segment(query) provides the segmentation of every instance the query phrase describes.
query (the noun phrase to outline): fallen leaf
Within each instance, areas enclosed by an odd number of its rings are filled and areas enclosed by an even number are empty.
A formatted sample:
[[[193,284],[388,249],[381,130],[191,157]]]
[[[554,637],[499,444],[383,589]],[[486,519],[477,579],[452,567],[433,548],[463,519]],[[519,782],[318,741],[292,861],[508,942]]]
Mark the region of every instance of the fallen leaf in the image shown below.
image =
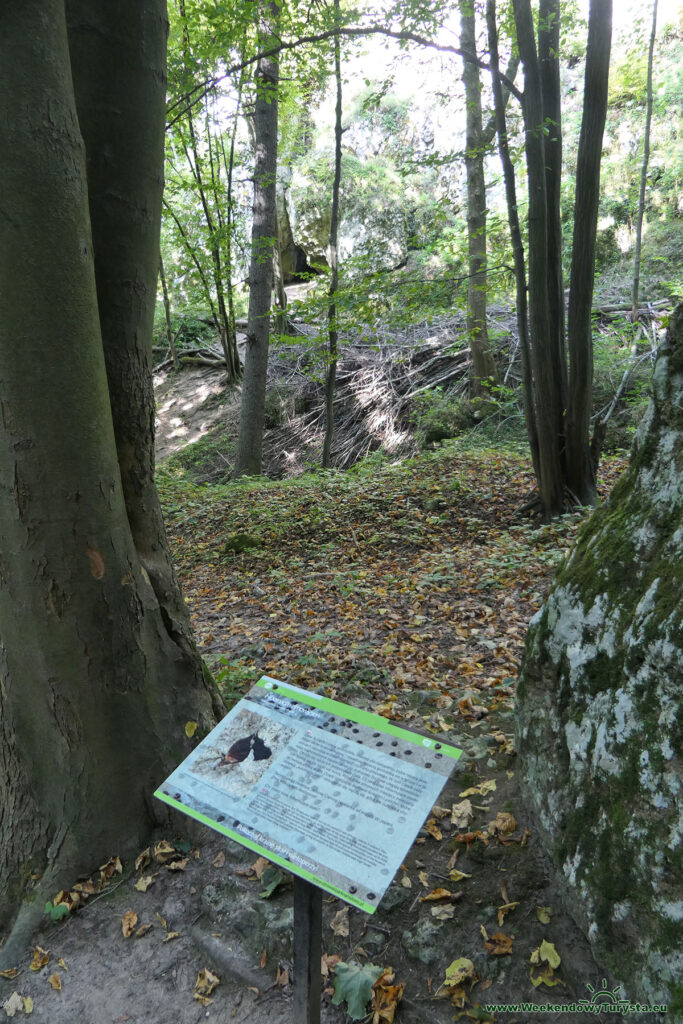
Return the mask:
[[[157,912],[156,911],[156,916],[159,921],[164,929],[164,930],[168,930],[167,927],[167,923],[165,919]]]
[[[452,869],[449,874],[449,878],[453,881],[458,882],[472,877],[471,875],[460,871],[456,869]]]
[[[34,949],[32,962],[30,966],[30,970],[37,971],[47,964],[49,960],[49,952],[38,945]]]
[[[209,997],[214,990],[220,983],[220,978],[209,969],[204,967],[198,974],[193,997],[205,1006],[209,1005],[212,1001]]]
[[[403,994],[404,987],[402,983],[397,985],[393,984],[395,976],[392,970],[388,967],[373,986],[373,998],[372,1002],[373,1016],[372,1024],[393,1024],[397,1008]]]
[[[512,938],[507,936],[503,932],[499,932],[492,935],[489,941],[485,942],[485,946],[488,952],[492,955],[504,955],[512,953]]]
[[[21,996],[15,990],[2,1006],[8,1018],[14,1017],[17,1011],[23,1011],[24,1005],[23,997]]]
[[[185,733],[188,738],[192,738],[197,730],[198,724],[196,721],[188,721],[185,726]]]
[[[220,868],[224,866],[226,861],[226,857],[224,852],[220,851],[211,863],[213,867]]]
[[[34,1008],[34,1004],[32,999],[29,995],[24,997],[22,997],[23,1001],[23,1006],[24,1012],[27,1016],[32,1013]]]
[[[517,824],[513,815],[507,812],[498,812],[495,819],[488,823],[487,830],[491,836],[497,833],[504,835],[508,835],[514,832],[517,828]]]
[[[489,941],[489,937],[486,928],[482,925],[480,925],[480,932],[485,941]]]
[[[451,812],[451,823],[458,828],[467,828],[473,816],[473,810],[471,802],[468,798],[458,803],[452,805]]]
[[[401,880],[400,885],[405,888],[412,888],[412,883],[410,878],[406,873]]]
[[[151,849],[148,847],[139,854],[135,861],[135,870],[138,871],[144,869],[151,861]]]
[[[460,798],[467,797],[473,795],[484,795],[497,789],[496,780],[486,780],[476,786],[468,788],[468,789],[459,793]]]
[[[337,963],[341,962],[341,957],[334,954],[324,954],[321,958],[321,976],[326,979],[334,969]]]
[[[148,923],[143,925],[135,931],[135,938],[140,938],[147,934],[153,927],[153,923]]]
[[[477,973],[473,962],[467,958],[459,958],[451,963],[446,969],[444,985],[449,986],[455,986],[460,985],[466,981],[473,981],[477,980]]]
[[[418,872],[418,876],[419,880],[423,887],[427,888],[429,887],[428,872],[423,870]]]
[[[448,808],[444,808],[434,804],[430,813],[431,817],[433,817],[437,820],[440,820],[448,816],[451,812]]]
[[[424,825],[425,830],[435,839],[440,841],[443,837],[441,830],[438,827],[435,819],[431,818]]]
[[[48,979],[51,986],[55,991],[62,991],[62,983],[59,974],[55,972]]]
[[[157,872],[152,875],[142,876],[135,882],[134,887],[137,890],[141,892],[145,892],[153,885],[157,878],[158,874]]]
[[[265,870],[270,866],[270,862],[265,857],[260,857],[251,865],[251,869],[258,880],[260,880]]]
[[[262,969],[265,968],[267,960],[267,951],[265,948],[262,952],[262,954],[260,962],[260,966]]]
[[[138,920],[138,917],[136,913],[132,911],[127,911],[122,918],[122,931],[125,938],[130,938],[134,931]]]
[[[420,898],[420,902],[424,902],[440,900],[447,898],[450,899],[452,895],[451,891],[441,887],[432,890],[430,893]]]
[[[100,866],[99,869],[101,880],[104,881],[111,879],[116,874],[122,874],[123,868],[122,863],[119,857],[113,857],[105,864]]]
[[[536,914],[539,921],[544,924],[549,924],[551,920],[552,914],[552,907],[536,907]]]
[[[348,937],[349,933],[349,910],[348,906],[345,906],[335,914],[330,923],[331,930],[337,935],[341,937]]]
[[[269,865],[263,872],[260,879],[263,887],[259,894],[262,898],[269,898],[286,879],[286,875],[277,867],[273,865]]]
[[[67,964],[63,958],[59,958],[57,962],[60,967],[65,970],[68,970]]]
[[[562,961],[553,944],[544,939],[539,948],[540,956],[540,960],[548,962],[553,969],[557,968]]]
[[[505,916],[519,905],[519,901],[513,901],[505,904],[497,908],[497,917],[499,926],[502,926]]]
[[[184,871],[189,863],[189,857],[185,857],[180,859],[167,862],[165,865],[166,869],[170,871]]]
[[[289,969],[278,964],[276,975],[275,984],[280,987],[284,987],[290,984],[290,980]]]
[[[0,971],[0,977],[10,980],[12,980],[18,976],[19,972],[18,968],[11,968],[4,970]]]
[[[159,863],[165,863],[171,859],[176,858],[177,854],[175,846],[166,840],[162,840],[153,846],[152,855],[153,859]]]
[[[169,942],[180,937],[180,933],[175,931],[166,932],[164,939],[162,941],[165,943]]]
[[[353,1020],[359,1020],[366,1015],[366,1006],[372,996],[374,983],[385,973],[383,968],[368,963],[362,967],[356,964],[348,964],[340,962],[335,969],[334,995],[332,1001],[332,1005],[339,1005],[342,1001],[346,1001],[349,1015]]]
[[[451,904],[445,904],[441,905],[438,905],[431,908],[431,916],[437,920],[444,921],[454,918],[455,913],[455,907]]]

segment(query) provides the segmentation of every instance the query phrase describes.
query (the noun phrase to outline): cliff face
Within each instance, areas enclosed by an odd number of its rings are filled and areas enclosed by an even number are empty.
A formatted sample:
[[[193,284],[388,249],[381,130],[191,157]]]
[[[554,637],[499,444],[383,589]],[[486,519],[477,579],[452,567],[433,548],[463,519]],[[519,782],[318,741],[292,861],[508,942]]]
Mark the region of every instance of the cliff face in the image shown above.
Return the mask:
[[[669,1019],[683,1019],[683,872],[681,864],[683,805],[681,694],[683,686],[683,304],[674,313],[655,367],[652,401],[636,437],[630,467],[607,501],[588,521],[549,598],[531,624],[519,683],[516,730],[523,786],[534,808],[544,841],[562,875],[568,908],[588,935],[598,961],[611,971],[632,1001],[669,1004]]]

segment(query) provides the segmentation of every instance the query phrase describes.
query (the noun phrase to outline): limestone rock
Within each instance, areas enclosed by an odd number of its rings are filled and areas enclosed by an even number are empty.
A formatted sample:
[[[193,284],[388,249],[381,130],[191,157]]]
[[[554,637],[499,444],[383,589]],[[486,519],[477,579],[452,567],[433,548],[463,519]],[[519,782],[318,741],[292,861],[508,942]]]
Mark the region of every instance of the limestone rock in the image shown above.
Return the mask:
[[[542,837],[561,873],[567,906],[589,938],[596,958],[622,985],[630,1000],[669,1004],[669,1019],[683,1019],[683,885],[681,859],[683,769],[681,763],[681,690],[683,682],[683,305],[678,305],[655,366],[652,400],[636,437],[630,466],[607,501],[587,522],[546,604],[531,622],[519,684],[516,729],[522,783],[537,818]]]

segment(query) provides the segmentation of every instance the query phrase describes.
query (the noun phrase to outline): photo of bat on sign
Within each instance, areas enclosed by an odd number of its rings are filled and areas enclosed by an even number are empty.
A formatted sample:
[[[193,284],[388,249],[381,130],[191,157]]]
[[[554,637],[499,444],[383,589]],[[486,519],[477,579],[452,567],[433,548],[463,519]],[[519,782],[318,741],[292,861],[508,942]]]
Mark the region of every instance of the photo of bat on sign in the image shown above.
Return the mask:
[[[193,764],[190,771],[236,797],[244,797],[266,771],[294,734],[294,730],[274,720],[262,716],[256,712],[245,709],[228,721],[224,731],[219,731],[213,741]]]

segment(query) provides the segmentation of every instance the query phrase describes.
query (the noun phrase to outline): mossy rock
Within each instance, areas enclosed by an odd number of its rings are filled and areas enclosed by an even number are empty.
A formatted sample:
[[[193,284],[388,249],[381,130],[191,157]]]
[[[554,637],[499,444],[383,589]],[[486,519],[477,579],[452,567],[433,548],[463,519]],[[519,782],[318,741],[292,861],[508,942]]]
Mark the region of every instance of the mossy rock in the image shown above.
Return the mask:
[[[518,688],[516,716],[516,739],[522,784],[536,814],[541,835],[561,875],[568,909],[585,931],[598,961],[620,982],[631,1001],[670,1004],[683,971],[681,932],[683,878],[680,794],[683,784],[681,765],[681,681],[683,677],[683,305],[676,310],[655,367],[653,398],[636,436],[630,466],[606,502],[588,521],[546,604],[531,622]]]

